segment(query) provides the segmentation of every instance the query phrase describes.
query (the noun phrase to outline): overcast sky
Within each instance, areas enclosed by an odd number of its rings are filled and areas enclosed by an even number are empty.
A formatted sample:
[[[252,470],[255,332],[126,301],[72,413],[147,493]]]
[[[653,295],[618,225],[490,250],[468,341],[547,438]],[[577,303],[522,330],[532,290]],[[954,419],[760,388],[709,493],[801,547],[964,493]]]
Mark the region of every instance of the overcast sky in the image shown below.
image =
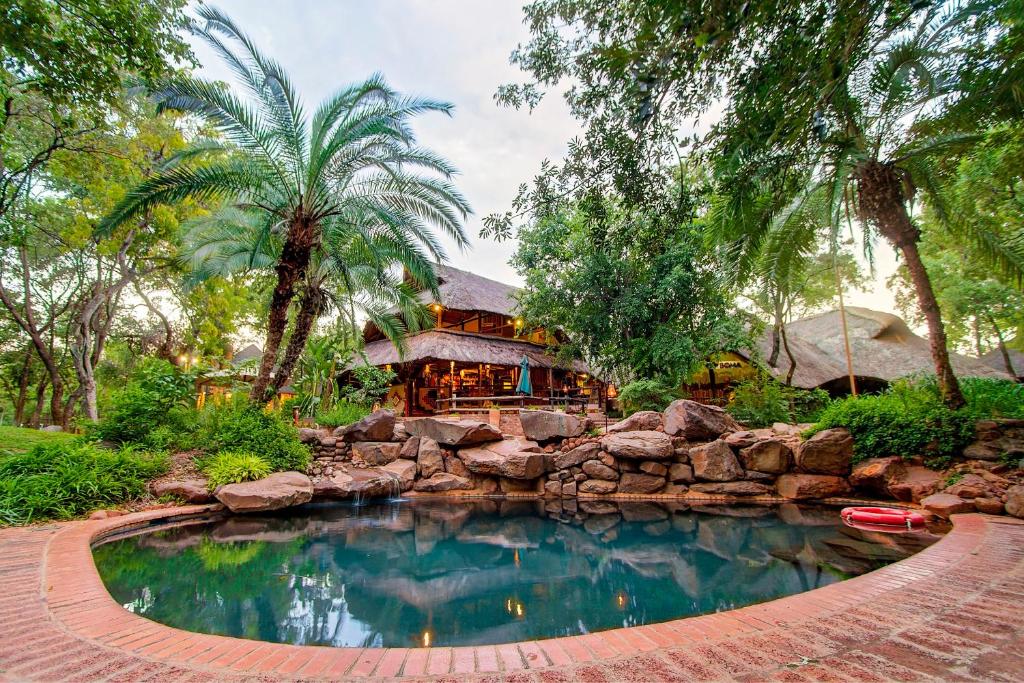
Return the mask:
[[[507,211],[520,183],[529,182],[544,159],[560,160],[569,140],[581,132],[559,97],[550,95],[533,113],[499,108],[492,97],[499,84],[520,79],[519,71],[508,63],[509,53],[529,35],[522,23],[521,0],[221,0],[210,3],[229,13],[254,39],[263,51],[284,64],[309,110],[345,84],[359,81],[379,70],[398,91],[446,100],[456,105],[453,118],[437,114],[421,117],[416,127],[420,143],[451,159],[462,174],[455,180],[475,210],[466,227],[473,245],[464,253],[449,245],[451,264],[513,285],[521,282],[507,262],[515,248],[514,242],[501,244],[477,238],[481,219],[490,213]],[[877,245],[878,276],[872,292],[849,292],[847,303],[892,311],[892,298],[883,283],[896,266],[891,248]],[[205,76],[230,81],[230,73],[204,45],[195,45]]]

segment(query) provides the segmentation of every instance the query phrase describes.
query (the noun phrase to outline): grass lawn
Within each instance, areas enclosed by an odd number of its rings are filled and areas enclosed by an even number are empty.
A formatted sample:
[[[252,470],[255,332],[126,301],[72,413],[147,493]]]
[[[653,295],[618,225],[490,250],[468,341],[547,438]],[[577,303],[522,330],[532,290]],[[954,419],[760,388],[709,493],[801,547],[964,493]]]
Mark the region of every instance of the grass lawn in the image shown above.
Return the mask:
[[[40,430],[7,426],[0,426],[0,451],[10,451],[16,453],[26,452],[37,444],[71,439],[76,435],[59,432],[45,432]]]

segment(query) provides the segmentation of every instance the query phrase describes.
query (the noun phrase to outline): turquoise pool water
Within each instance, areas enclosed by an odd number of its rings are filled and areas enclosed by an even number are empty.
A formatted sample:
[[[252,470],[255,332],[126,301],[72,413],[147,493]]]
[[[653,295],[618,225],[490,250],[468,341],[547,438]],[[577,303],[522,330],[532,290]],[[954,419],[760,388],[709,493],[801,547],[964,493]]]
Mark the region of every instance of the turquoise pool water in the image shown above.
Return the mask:
[[[554,503],[480,500],[472,502],[425,501],[303,508],[275,516],[239,516],[157,530],[105,542],[94,549],[95,562],[112,596],[127,609],[161,623],[187,630],[285,643],[343,646],[406,646],[487,644],[585,633],[725,610],[817,588],[906,557],[938,538],[930,534],[888,535],[861,532],[842,526],[836,509],[784,507],[689,507],[641,503],[577,502]]]

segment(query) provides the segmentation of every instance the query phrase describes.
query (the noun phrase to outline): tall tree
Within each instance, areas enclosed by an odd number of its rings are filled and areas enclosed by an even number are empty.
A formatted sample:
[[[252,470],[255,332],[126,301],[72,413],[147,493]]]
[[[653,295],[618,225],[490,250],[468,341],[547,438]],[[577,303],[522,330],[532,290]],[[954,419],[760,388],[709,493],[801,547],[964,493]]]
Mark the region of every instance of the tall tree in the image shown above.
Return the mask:
[[[155,117],[152,104],[140,97],[128,98],[109,116],[102,129],[82,138],[91,151],[88,155],[61,149],[49,162],[46,173],[37,178],[35,190],[23,198],[18,210],[0,219],[3,236],[0,245],[4,258],[0,268],[0,302],[31,342],[49,377],[52,421],[67,425],[80,401],[87,418],[98,419],[96,369],[128,289],[171,263],[175,253],[179,221],[195,210],[195,205],[155,209],[138,215],[104,237],[94,230],[99,220],[127,190],[155,172],[186,143],[173,118]]]
[[[451,105],[433,100],[399,96],[378,76],[344,89],[323,102],[312,117],[308,117],[293,86],[279,64],[262,54],[246,34],[220,11],[203,5],[197,12],[206,23],[195,31],[228,63],[248,97],[245,101],[219,85],[188,77],[172,79],[163,88],[162,108],[192,113],[204,119],[220,133],[228,145],[211,142],[201,150],[211,155],[208,164],[195,169],[180,167],[154,177],[134,189],[104,221],[103,230],[107,232],[162,203],[172,203],[188,198],[221,198],[246,209],[261,212],[263,236],[282,233],[281,251],[275,266],[276,280],[270,303],[264,354],[250,397],[259,404],[271,395],[270,376],[280,373],[279,352],[287,327],[289,311],[329,221],[356,222],[369,215],[387,231],[414,236],[423,250],[436,260],[445,256],[433,230],[439,229],[462,246],[468,243],[461,222],[470,211],[467,202],[449,180],[456,171],[437,154],[416,146],[409,119],[424,112],[451,113]]]
[[[597,167],[620,160],[623,148],[633,157],[675,145],[680,127],[724,104],[725,112],[702,142],[715,159],[733,206],[733,219],[753,228],[753,243],[769,230],[771,221],[745,219],[740,215],[750,209],[763,216],[758,200],[790,198],[793,178],[807,179],[811,186],[800,197],[823,196],[834,233],[843,219],[857,217],[869,235],[880,234],[901,253],[914,280],[916,293],[927,320],[935,367],[946,402],[955,408],[964,402],[949,362],[942,320],[917,248],[920,234],[907,209],[919,191],[936,204],[941,190],[933,163],[937,156],[957,152],[993,116],[1020,116],[1018,89],[1005,80],[1020,69],[1019,43],[1003,39],[1020,29],[1007,10],[1014,1],[937,5],[890,0],[719,4],[638,2],[609,6],[596,0],[538,0],[525,8],[533,39],[514,53],[512,58],[535,78],[531,83],[502,88],[498,99],[514,105],[534,104],[544,90],[569,77],[574,80],[566,95],[574,112],[588,122],[585,158]],[[1024,262],[1021,245],[1001,243],[999,265],[1018,270]],[[980,83],[1003,87],[1002,108],[984,109],[986,99],[973,90]],[[623,130],[632,131],[636,144],[631,148],[618,142]],[[768,215],[786,210],[786,204],[770,202]],[[974,234],[973,238],[991,241],[992,234]],[[491,224],[501,228],[502,216]]]
[[[615,198],[595,196],[554,209],[518,232],[519,246],[512,262],[527,284],[520,302],[525,321],[550,330],[562,329],[569,340],[558,347],[563,354],[578,354],[621,384],[644,378],[656,378],[673,387],[685,379],[713,353],[747,343],[740,320],[734,315],[727,281],[722,280],[714,252],[705,246],[700,229],[701,202],[698,195],[672,187],[643,208],[626,206]]]

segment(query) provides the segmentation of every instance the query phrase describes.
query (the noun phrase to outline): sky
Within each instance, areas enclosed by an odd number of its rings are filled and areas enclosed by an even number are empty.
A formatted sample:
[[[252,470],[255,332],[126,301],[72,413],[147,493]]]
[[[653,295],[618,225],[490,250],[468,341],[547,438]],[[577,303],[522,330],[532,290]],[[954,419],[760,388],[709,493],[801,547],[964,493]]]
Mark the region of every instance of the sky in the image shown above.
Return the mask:
[[[515,249],[515,242],[498,243],[477,237],[483,216],[509,210],[520,183],[529,183],[545,158],[557,162],[565,153],[568,141],[582,132],[557,93],[550,93],[533,113],[502,108],[492,98],[499,85],[523,79],[520,71],[509,63],[510,52],[529,35],[523,23],[520,0],[219,0],[210,3],[227,12],[255,41],[265,53],[282,63],[310,111],[339,88],[380,71],[398,91],[445,100],[454,104],[453,117],[433,114],[420,118],[415,126],[420,144],[445,156],[461,171],[455,181],[475,211],[466,224],[472,247],[463,252],[447,241],[450,264],[517,286],[522,281],[507,262]],[[881,243],[876,248],[876,275],[869,291],[847,293],[846,303],[890,311],[895,307],[884,282],[897,266],[892,249]],[[204,77],[232,81],[230,72],[204,44],[194,46]]]

